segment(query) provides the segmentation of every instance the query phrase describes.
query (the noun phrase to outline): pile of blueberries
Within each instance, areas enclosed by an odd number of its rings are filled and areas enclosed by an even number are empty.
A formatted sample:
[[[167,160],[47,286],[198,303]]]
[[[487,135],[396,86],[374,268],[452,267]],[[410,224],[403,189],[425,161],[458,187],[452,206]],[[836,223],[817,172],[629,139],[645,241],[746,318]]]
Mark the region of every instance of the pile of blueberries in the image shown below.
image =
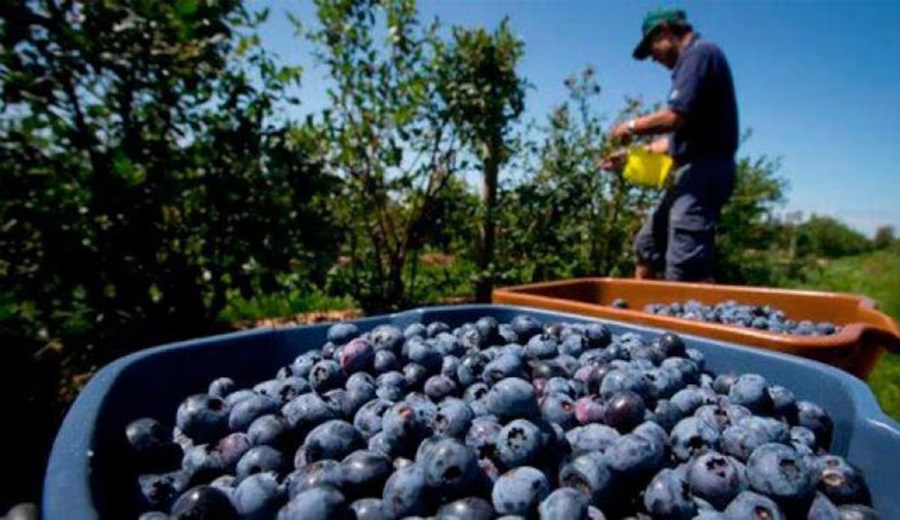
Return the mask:
[[[735,326],[799,336],[825,336],[840,333],[841,327],[826,321],[818,322],[788,319],[783,311],[769,305],[757,305],[743,304],[730,300],[712,305],[707,305],[694,300],[683,302],[674,302],[669,304],[653,303],[646,305],[643,310],[647,313],[710,323],[719,323]],[[626,309],[628,303],[618,299],[613,306]]]
[[[703,354],[670,332],[651,338],[628,332],[615,335],[602,323],[541,323],[524,314],[502,324],[487,316],[453,329],[443,322],[415,323],[404,329],[384,324],[364,333],[351,323],[333,324],[321,349],[304,352],[269,380],[241,389],[230,378],[212,380],[207,392],[189,396],[178,406],[174,429],[148,417],[133,420],[125,431],[136,471],[135,496],[141,503],[141,520],[178,519],[382,519],[423,518],[472,520],[541,518],[561,520],[639,518],[682,519],[875,519],[869,488],[861,471],[842,457],[828,453],[835,425],[826,410],[757,374],[713,373],[706,370]]]

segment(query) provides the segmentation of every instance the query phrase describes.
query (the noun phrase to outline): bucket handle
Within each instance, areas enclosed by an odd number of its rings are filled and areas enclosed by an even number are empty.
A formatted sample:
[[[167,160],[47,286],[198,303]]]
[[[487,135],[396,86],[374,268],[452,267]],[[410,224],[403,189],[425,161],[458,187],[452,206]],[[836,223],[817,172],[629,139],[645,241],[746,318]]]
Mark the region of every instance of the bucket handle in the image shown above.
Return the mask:
[[[900,356],[900,338],[896,333],[877,327],[868,326],[863,329],[863,340],[865,344],[880,345],[892,354]]]

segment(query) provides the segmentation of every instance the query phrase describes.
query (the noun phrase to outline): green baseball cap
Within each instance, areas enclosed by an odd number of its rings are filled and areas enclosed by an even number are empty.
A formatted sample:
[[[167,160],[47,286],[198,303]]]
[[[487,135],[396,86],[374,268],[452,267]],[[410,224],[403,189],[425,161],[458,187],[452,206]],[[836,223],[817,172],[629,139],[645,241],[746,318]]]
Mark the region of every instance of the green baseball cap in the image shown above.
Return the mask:
[[[662,8],[647,13],[644,18],[642,24],[642,38],[639,44],[635,48],[633,52],[633,57],[638,60],[646,59],[650,54],[651,35],[660,23],[682,23],[687,21],[687,16],[684,10],[676,9],[668,9]]]

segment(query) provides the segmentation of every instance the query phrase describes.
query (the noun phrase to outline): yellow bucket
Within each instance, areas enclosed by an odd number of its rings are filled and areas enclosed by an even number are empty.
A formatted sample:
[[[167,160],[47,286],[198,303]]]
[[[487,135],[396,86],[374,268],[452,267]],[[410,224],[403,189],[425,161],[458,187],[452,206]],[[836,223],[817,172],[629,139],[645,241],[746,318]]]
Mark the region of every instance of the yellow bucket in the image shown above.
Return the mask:
[[[660,188],[665,185],[666,179],[672,168],[673,162],[672,158],[667,154],[647,152],[643,147],[632,147],[629,152],[623,172],[623,177],[628,181],[642,186]]]

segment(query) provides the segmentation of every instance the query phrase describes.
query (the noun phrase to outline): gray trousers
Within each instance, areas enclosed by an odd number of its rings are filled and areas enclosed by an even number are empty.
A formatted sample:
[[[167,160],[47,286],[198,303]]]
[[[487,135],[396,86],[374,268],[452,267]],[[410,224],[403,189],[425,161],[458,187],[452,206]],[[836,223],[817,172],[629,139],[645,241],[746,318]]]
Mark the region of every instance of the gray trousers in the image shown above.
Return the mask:
[[[734,159],[706,159],[682,165],[672,172],[673,178],[661,201],[648,216],[635,240],[635,252],[639,260],[653,267],[656,272],[664,272],[666,279],[674,281],[712,281],[716,231],[722,207],[734,192],[736,165]]]

